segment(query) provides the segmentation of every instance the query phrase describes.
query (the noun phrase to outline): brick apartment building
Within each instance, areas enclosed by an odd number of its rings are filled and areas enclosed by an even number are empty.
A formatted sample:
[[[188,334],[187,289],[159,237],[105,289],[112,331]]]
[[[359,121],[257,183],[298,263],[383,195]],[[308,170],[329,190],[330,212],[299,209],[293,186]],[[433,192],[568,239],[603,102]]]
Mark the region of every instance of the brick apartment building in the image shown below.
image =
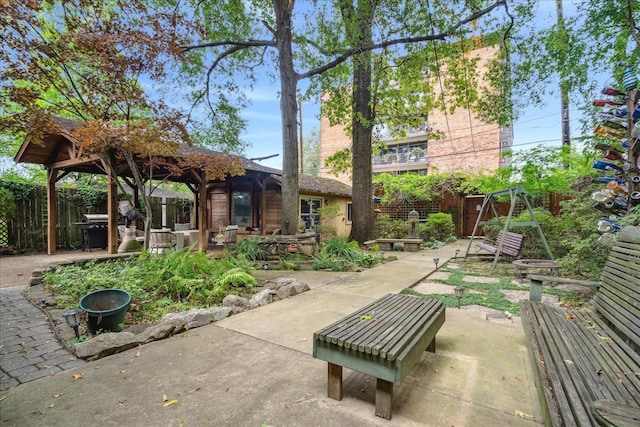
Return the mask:
[[[472,173],[482,170],[494,170],[507,164],[509,160],[503,153],[511,148],[513,140],[512,128],[502,128],[496,124],[486,122],[477,117],[473,112],[465,108],[458,107],[453,115],[439,110],[430,112],[421,126],[406,129],[407,137],[396,140],[384,126],[377,126],[374,130],[374,137],[385,143],[387,148],[372,157],[373,173],[401,173],[412,172],[424,174],[461,172]],[[330,126],[328,119],[322,116],[320,127],[320,176],[335,178],[325,165],[326,159],[339,150],[350,147],[351,140],[342,126]],[[496,53],[496,47],[485,47],[473,51],[471,55],[479,58],[477,66],[486,68],[486,61]],[[351,185],[351,175],[343,174],[336,179]],[[434,80],[437,94],[439,85],[438,79]]]

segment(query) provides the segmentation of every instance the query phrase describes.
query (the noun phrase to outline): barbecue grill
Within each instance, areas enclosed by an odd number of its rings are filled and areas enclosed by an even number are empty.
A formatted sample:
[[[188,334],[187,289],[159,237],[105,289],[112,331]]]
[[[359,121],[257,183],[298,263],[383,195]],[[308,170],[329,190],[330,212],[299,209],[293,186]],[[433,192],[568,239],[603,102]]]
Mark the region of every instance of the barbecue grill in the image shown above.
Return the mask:
[[[100,248],[105,249],[108,244],[108,214],[84,214],[81,218],[82,222],[76,223],[81,231],[82,237],[82,250],[86,250],[90,251],[95,248]]]

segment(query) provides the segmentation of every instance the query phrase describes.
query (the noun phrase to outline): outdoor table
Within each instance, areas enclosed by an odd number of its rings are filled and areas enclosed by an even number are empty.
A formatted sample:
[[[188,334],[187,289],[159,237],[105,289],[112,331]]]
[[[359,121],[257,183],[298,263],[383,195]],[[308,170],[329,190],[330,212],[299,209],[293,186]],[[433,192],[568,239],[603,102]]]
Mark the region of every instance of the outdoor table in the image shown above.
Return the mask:
[[[199,230],[181,230],[177,231],[173,231],[177,238],[176,249],[180,249],[184,247],[192,245],[198,242],[198,238]]]
[[[513,263],[518,279],[522,282],[524,277],[528,272],[529,269],[534,269],[548,270],[552,276],[559,276],[560,265],[551,260],[535,259],[521,259],[513,261]]]

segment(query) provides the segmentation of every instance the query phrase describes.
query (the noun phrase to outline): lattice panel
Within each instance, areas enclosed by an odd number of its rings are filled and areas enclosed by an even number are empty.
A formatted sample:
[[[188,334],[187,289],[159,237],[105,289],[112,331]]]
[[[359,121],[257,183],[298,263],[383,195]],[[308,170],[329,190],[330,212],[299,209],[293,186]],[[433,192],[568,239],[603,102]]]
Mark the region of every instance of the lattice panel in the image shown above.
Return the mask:
[[[0,220],[0,245],[7,246],[9,243],[8,226],[5,220],[1,219]]]
[[[430,202],[404,203],[395,205],[380,205],[381,214],[389,215],[391,219],[404,220],[408,220],[408,214],[413,210],[418,211],[420,220],[426,220],[429,214],[441,212],[439,202],[432,201]]]

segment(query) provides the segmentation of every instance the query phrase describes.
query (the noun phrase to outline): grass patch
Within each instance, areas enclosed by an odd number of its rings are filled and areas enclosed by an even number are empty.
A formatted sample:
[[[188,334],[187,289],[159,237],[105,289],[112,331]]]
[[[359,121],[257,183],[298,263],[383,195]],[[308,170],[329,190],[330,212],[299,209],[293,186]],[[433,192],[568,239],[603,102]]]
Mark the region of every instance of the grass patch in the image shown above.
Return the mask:
[[[466,289],[460,302],[461,306],[478,305],[512,314],[518,316],[520,311],[519,303],[513,303],[506,299],[502,291],[507,290],[528,291],[528,281],[520,285],[512,283],[515,276],[512,265],[499,264],[495,271],[490,273],[491,263],[480,261],[454,261],[459,268],[450,268],[446,265],[437,270],[449,274],[448,279],[430,279],[431,281],[452,286],[460,286]],[[546,294],[558,296],[561,306],[569,308],[580,307],[588,303],[591,296],[590,292],[579,292],[546,287],[542,290]],[[457,308],[458,301],[454,294],[422,294],[411,288],[403,289],[402,293],[416,295],[426,298],[442,300],[446,308]],[[470,276],[498,278],[498,283],[490,283],[467,281],[462,281],[465,276],[468,280]]]

